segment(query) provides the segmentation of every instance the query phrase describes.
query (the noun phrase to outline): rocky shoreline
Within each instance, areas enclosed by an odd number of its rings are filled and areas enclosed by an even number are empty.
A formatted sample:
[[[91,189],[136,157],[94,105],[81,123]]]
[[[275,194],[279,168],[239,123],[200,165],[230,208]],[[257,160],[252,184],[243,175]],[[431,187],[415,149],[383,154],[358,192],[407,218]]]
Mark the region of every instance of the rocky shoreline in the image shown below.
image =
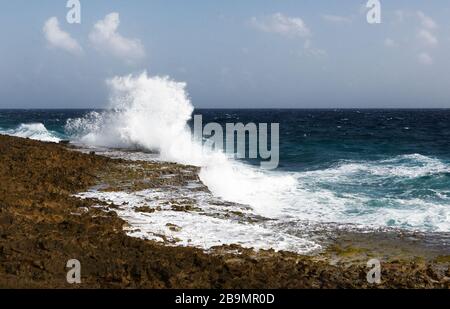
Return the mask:
[[[65,145],[40,142],[0,135],[0,264],[0,288],[446,288],[450,288],[450,252],[447,246],[428,248],[420,238],[381,234],[337,233],[324,252],[313,256],[304,256],[288,252],[275,252],[271,250],[261,250],[257,252],[234,245],[218,247],[206,252],[196,248],[168,246],[162,243],[130,237],[125,232],[126,222],[117,216],[113,205],[107,205],[103,208],[96,207],[98,201],[77,198],[73,195],[96,186],[105,186],[103,190],[113,190],[118,187],[130,186],[134,189],[158,187],[162,181],[180,183],[196,177],[195,168],[190,168],[194,173],[181,173],[187,169],[176,164],[132,162],[77,152]],[[66,282],[66,262],[71,259],[78,259],[82,266],[82,284],[72,286]],[[374,285],[367,282],[367,259],[381,257],[382,267],[381,284]],[[176,176],[168,178],[160,177],[164,173]],[[136,170],[128,167],[137,164],[141,168]]]

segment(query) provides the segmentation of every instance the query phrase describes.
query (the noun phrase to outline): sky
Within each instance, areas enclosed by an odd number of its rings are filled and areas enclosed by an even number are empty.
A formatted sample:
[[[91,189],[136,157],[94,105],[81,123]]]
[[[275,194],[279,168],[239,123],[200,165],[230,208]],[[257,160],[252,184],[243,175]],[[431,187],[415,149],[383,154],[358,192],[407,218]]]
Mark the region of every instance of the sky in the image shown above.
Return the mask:
[[[69,10],[66,6],[68,0],[0,0],[0,108],[100,108],[108,106],[108,90],[105,81],[117,75],[138,74],[146,70],[149,75],[168,76],[174,80],[186,82],[186,88],[194,106],[200,108],[450,108],[450,7],[445,0],[381,0],[381,24],[367,23],[367,0],[198,0],[81,0],[81,23],[68,23],[66,17]]]

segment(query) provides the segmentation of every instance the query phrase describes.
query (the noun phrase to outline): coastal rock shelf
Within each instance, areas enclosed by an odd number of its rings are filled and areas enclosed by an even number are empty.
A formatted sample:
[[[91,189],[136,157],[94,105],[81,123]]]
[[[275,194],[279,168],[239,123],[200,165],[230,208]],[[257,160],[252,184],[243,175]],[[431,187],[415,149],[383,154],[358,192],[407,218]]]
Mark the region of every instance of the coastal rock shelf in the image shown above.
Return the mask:
[[[348,288],[432,287],[450,288],[449,253],[438,247],[431,253],[425,254],[420,244],[403,240],[409,245],[405,253],[391,254],[388,248],[382,258],[382,284],[374,286],[366,282],[367,258],[377,254],[380,247],[393,247],[395,242],[388,242],[382,237],[372,237],[372,242],[365,241],[370,235],[337,233],[334,240],[321,253],[307,256],[285,251],[276,252],[271,249],[257,251],[234,244],[213,247],[209,252],[199,248],[175,246],[153,240],[134,237],[129,224],[117,214],[128,206],[90,198],[79,199],[76,195],[93,189],[105,193],[158,191],[164,186],[196,191],[199,195],[207,194],[207,189],[198,184],[196,168],[164,163],[142,163],[109,158],[92,154],[84,154],[66,146],[5,136],[0,136],[0,258],[0,287],[59,288],[73,288],[66,281],[66,264],[69,259],[78,259],[82,266],[82,284],[78,287],[91,288],[113,288],[117,287],[144,288]],[[133,210],[149,218],[167,208],[169,212],[198,215],[206,211],[194,200],[184,197],[183,199],[163,201],[155,206],[153,200]],[[217,219],[229,212],[237,218],[249,218],[244,205],[234,213],[229,211],[231,205],[217,205],[214,214],[203,217]],[[183,232],[182,222],[167,222],[159,225],[176,235]]]

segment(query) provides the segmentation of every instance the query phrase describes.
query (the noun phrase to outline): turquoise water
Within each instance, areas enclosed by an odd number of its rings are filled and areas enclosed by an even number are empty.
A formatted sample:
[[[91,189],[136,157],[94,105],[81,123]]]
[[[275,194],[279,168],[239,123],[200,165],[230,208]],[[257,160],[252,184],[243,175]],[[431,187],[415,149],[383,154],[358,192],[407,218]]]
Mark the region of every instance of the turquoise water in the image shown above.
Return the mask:
[[[196,110],[195,114],[203,114],[203,123],[212,122],[224,123],[231,122],[280,123],[280,164],[277,170],[267,175],[268,179],[273,176],[288,176],[296,182],[287,189],[274,192],[274,201],[281,201],[283,211],[290,219],[322,220],[327,222],[354,223],[362,225],[402,228],[416,230],[450,232],[450,110]],[[91,110],[2,110],[0,114],[0,131],[7,134],[52,141],[75,138],[64,129],[68,119],[81,118]],[[256,166],[259,160],[242,160],[247,167]]]

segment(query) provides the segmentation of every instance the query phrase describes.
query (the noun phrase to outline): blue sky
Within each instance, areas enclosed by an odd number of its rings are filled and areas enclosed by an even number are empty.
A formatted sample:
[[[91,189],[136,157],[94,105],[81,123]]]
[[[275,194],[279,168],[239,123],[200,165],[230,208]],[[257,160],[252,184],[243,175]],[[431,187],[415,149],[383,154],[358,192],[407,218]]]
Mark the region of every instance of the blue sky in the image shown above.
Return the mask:
[[[105,80],[114,76],[147,71],[151,75],[167,75],[176,80],[185,82],[194,106],[199,107],[230,108],[241,107],[258,108],[281,107],[291,108],[412,107],[430,108],[450,106],[450,6],[443,1],[437,0],[422,1],[382,0],[382,24],[369,25],[366,20],[365,0],[330,1],[268,0],[224,0],[220,1],[202,0],[81,0],[81,24],[69,24],[66,20],[66,0],[14,1],[1,0],[0,21],[0,36],[3,41],[0,47],[0,108],[64,108],[105,107],[109,97]]]

